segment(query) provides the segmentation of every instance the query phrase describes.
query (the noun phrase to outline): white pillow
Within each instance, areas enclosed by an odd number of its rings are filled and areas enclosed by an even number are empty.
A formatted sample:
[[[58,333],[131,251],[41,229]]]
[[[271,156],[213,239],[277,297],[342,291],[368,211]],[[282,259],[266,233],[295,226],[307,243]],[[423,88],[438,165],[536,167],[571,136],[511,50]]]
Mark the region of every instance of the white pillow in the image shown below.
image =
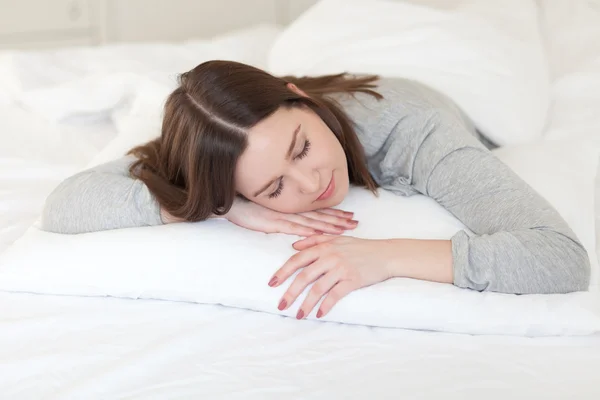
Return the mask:
[[[0,257],[0,290],[51,294],[156,299],[217,304],[293,316],[306,293],[287,311],[281,312],[275,307],[291,280],[277,288],[270,288],[267,283],[272,274],[295,252],[291,245],[298,237],[276,234],[268,235],[243,229],[222,219],[203,222],[117,230],[78,235],[63,235],[44,232],[33,227]],[[586,334],[600,331],[600,315],[598,293],[593,291],[558,295],[513,295],[470,291],[449,285],[405,279],[393,279],[353,292],[337,304],[323,320],[365,325],[485,334],[547,335]],[[584,144],[552,142],[535,145],[503,149],[496,153],[552,203],[570,223],[588,250],[592,261],[594,281],[598,281],[598,262],[594,252],[593,207],[593,180],[599,152]],[[464,226],[432,200],[424,196],[402,197],[383,191],[379,199],[363,189],[353,188],[341,208],[353,210],[361,223],[351,235],[368,238],[410,237],[415,238],[449,238]]]
[[[536,4],[531,0],[511,0],[496,2],[485,0],[453,0],[442,2],[435,6],[416,1],[352,0],[322,0],[304,13],[283,32],[274,44],[269,57],[269,71],[275,74],[317,75],[347,71],[358,73],[374,73],[389,77],[405,77],[420,81],[444,93],[457,102],[491,140],[501,145],[522,143],[540,137],[547,113],[549,94],[547,66],[538,30]]]

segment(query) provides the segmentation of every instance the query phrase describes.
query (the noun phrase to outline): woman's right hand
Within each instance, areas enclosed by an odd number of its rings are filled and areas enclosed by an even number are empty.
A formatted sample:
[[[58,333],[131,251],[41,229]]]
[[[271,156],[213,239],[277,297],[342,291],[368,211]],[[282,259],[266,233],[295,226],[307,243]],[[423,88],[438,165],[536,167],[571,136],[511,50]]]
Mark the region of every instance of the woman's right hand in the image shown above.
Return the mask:
[[[320,233],[341,234],[346,230],[354,229],[359,222],[352,220],[353,213],[330,208],[295,214],[289,214],[277,212],[252,202],[240,198],[236,198],[231,209],[224,217],[231,222],[237,225],[251,230],[268,233],[281,233],[308,237]]]

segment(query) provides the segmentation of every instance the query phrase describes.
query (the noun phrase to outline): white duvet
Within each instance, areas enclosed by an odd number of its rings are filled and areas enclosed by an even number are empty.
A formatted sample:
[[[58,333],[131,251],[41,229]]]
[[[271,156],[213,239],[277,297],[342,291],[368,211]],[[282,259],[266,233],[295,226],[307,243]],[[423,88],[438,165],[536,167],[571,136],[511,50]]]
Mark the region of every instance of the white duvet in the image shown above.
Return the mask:
[[[594,399],[600,396],[596,378],[600,363],[600,335],[577,338],[553,338],[483,337],[377,328],[311,321],[302,321],[239,309],[158,301],[0,293],[0,392],[7,398],[200,398],[287,399],[441,398],[455,399],[561,398]],[[118,97],[97,97],[98,104],[120,104],[98,115],[67,116],[73,104],[58,98],[52,115],[45,106],[53,101],[42,94],[59,87],[70,96],[79,95],[74,80],[90,80],[91,73],[74,69],[78,60],[96,57],[98,69],[104,63],[115,68],[110,74],[132,71],[117,71],[124,52],[117,48],[101,52],[72,50],[66,53],[20,53],[0,58],[0,100],[5,114],[20,122],[9,126],[0,121],[0,251],[13,242],[35,220],[46,194],[59,181],[85,165],[89,159],[131,123],[138,110],[160,106],[124,91]],[[592,59],[581,72],[574,64],[555,77],[553,105],[562,101],[569,108],[554,107],[546,134],[555,138],[569,138],[569,121],[578,121],[577,135],[595,139],[600,128],[597,116],[582,111],[594,107],[598,98],[591,95],[576,96],[584,82],[595,82],[594,45],[564,35],[555,41],[569,48],[579,47],[579,57]],[[226,38],[224,47],[193,56],[196,63],[220,54],[260,65],[259,55],[264,55],[278,32],[271,27]],[[594,10],[581,4],[567,11],[555,2],[542,2],[552,26],[580,30]],[[153,83],[156,76],[131,77],[135,88],[155,93],[162,88]],[[163,52],[175,49],[149,46],[137,48],[147,63],[157,62]],[[35,140],[28,146],[19,144],[28,134]],[[18,82],[14,74],[20,65],[30,69],[21,69]],[[77,130],[82,124],[86,127],[77,138]],[[89,97],[77,107],[89,106]],[[43,129],[35,123],[46,120]],[[33,67],[54,66],[49,69]]]

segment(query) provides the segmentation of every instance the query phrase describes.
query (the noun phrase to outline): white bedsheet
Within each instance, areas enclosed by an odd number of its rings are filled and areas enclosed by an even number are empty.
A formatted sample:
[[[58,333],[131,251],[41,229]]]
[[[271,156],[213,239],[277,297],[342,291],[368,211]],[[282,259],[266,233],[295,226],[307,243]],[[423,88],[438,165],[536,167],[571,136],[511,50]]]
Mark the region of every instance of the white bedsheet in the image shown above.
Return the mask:
[[[476,398],[493,399],[598,399],[600,394],[597,378],[600,367],[600,335],[568,338],[531,338],[461,335],[365,327],[312,321],[303,321],[244,310],[194,304],[153,301],[0,293],[0,397],[8,399],[177,398],[230,399],[454,399]],[[151,64],[171,50],[173,55],[185,47],[151,47],[133,49],[125,46],[111,56],[107,48],[101,53],[73,50],[63,53],[23,53],[0,57],[0,124],[0,251],[11,243],[35,219],[46,195],[58,182],[82,166],[119,131],[118,113],[108,112],[98,119],[85,119],[86,130],[74,128],[75,119],[50,121],[37,110],[40,91],[99,73],[129,72],[132,64],[119,65],[125,54]],[[259,64],[277,30],[261,28],[253,34],[251,30],[191,49],[212,49],[187,60],[197,63],[204,58],[233,57]],[[79,59],[95,59],[98,64],[75,62]],[[14,67],[20,65],[29,67],[28,72]],[[83,64],[87,70],[72,68]],[[16,69],[20,80],[14,79]]]
[[[600,336],[530,339],[517,337],[473,336],[365,327],[294,319],[224,307],[153,301],[106,298],[79,298],[0,293],[0,389],[3,398],[10,399],[177,399],[288,399],[432,399],[598,399],[600,394],[597,378],[600,364]]]

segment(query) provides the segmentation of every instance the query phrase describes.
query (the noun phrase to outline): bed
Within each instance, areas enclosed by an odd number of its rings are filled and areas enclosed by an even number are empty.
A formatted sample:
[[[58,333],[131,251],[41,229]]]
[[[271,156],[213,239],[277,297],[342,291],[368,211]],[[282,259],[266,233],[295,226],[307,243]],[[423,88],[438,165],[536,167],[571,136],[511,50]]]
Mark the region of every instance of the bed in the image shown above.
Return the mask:
[[[399,398],[422,399],[506,398],[595,399],[600,397],[597,375],[600,365],[600,334],[577,337],[553,337],[539,338],[487,335],[482,336],[382,328],[302,320],[222,306],[160,301],[0,292],[0,391],[5,399],[177,398],[238,399],[330,399]],[[80,48],[51,52],[5,53],[0,58],[0,253],[7,248],[36,220],[47,194],[63,179],[82,168],[117,136],[121,128],[119,115],[95,113],[68,120],[54,118],[62,110],[50,107],[42,92],[47,83],[67,85],[82,72],[72,66],[84,65],[83,60],[103,60],[89,65],[88,74],[104,71],[152,73],[158,69],[179,70],[208,58],[230,58],[260,66],[266,65],[267,53],[282,28],[262,25],[206,40],[169,45],[159,44],[112,46],[102,49]],[[569,81],[597,83],[591,73],[568,76],[565,65],[557,74],[555,90],[576,93],[568,88]],[[578,134],[598,131],[597,119],[579,119]],[[570,120],[558,116],[548,136],[559,135]],[[550,24],[561,10],[547,8],[544,15]],[[159,63],[164,54],[177,54],[168,65]],[[140,60],[156,65],[140,72]],[[600,207],[596,207],[596,218],[600,221]]]

